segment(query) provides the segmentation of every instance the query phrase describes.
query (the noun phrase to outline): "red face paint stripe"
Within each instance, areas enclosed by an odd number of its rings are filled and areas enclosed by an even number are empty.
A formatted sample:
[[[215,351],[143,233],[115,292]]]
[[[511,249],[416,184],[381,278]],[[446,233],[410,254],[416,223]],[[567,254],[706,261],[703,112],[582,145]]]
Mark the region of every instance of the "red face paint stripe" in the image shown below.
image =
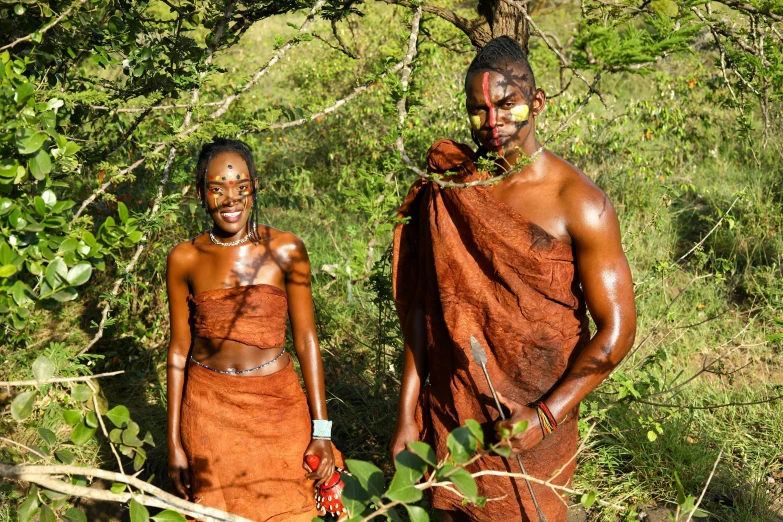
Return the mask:
[[[483,92],[489,116],[489,124],[493,132],[493,138],[498,139],[498,132],[496,124],[496,111],[491,102],[489,94],[489,81],[488,72],[484,72],[482,82]],[[498,150],[498,154],[502,157],[504,153],[503,149],[499,145]]]
[[[495,113],[490,100],[489,91],[489,85],[488,72],[484,72],[482,83],[483,88],[483,92],[489,115],[489,125],[494,128],[496,124]]]

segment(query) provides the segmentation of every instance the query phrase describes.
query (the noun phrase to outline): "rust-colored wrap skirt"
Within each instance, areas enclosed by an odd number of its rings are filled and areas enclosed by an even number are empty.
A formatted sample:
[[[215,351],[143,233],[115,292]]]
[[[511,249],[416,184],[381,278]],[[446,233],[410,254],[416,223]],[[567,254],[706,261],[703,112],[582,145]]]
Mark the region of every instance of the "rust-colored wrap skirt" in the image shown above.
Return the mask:
[[[250,377],[221,374],[189,363],[181,416],[181,441],[189,462],[194,501],[257,521],[309,522],[318,515],[315,505],[313,482],[306,479],[303,464],[304,453],[311,440],[311,419],[306,398],[290,360],[288,366],[274,374]],[[342,465],[341,455],[334,449],[337,465]]]

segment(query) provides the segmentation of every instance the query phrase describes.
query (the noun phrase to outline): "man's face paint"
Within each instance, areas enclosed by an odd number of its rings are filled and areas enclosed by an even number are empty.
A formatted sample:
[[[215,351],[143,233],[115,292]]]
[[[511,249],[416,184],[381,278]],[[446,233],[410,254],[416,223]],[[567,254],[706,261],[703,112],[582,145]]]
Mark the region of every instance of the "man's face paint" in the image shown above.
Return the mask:
[[[517,105],[509,110],[513,122],[523,122],[527,120],[529,115],[529,107],[527,104]]]
[[[469,118],[473,130],[479,130],[481,126],[481,117],[478,115],[470,115]]]
[[[498,139],[497,120],[496,122],[497,114],[497,110],[492,104],[489,93],[489,75],[488,71],[483,73],[482,83],[484,98],[488,113],[489,119],[489,125],[492,130],[493,139]],[[502,146],[498,146],[498,154],[502,157],[504,153]]]

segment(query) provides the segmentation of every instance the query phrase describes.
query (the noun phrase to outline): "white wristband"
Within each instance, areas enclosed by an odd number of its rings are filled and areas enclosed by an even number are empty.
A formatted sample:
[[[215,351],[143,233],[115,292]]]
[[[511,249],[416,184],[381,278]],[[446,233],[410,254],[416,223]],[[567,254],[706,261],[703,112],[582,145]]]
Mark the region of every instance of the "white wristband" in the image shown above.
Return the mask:
[[[332,421],[326,420],[313,420],[313,438],[319,438],[330,439],[331,435]]]

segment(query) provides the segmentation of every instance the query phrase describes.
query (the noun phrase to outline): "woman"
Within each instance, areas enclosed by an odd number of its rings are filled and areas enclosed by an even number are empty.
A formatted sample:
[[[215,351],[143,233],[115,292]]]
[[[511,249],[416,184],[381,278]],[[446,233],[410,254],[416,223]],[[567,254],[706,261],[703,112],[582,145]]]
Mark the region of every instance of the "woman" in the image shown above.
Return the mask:
[[[177,492],[190,500],[259,521],[310,521],[316,514],[312,479],[320,486],[333,474],[336,453],[330,441],[331,423],[327,420],[322,363],[315,328],[308,256],[303,242],[294,235],[257,222],[257,173],[249,147],[241,141],[216,139],[201,149],[196,171],[198,192],[213,229],[175,247],[168,256],[167,287],[170,310],[171,336],[168,358],[168,425],[169,475]],[[294,345],[308,393],[306,398],[284,347],[287,312],[292,328]],[[316,470],[310,470],[303,458],[311,453],[321,458]]]

